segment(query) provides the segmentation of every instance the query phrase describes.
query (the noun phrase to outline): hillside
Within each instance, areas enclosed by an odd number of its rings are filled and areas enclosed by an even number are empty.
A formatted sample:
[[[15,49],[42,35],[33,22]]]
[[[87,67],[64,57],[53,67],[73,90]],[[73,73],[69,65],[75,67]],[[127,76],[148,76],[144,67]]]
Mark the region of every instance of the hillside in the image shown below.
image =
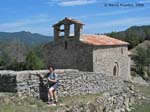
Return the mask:
[[[106,35],[116,38],[126,41],[130,43],[129,48],[130,49],[134,48],[136,46],[140,43],[141,43],[146,40],[150,40],[150,25],[147,25],[143,26],[133,26],[124,31],[116,32],[107,33]]]
[[[44,44],[52,40],[52,36],[45,36],[40,34],[28,32],[22,31],[20,32],[16,32],[12,33],[6,32],[0,32],[0,43],[4,43],[7,42],[7,43],[11,41],[21,42],[28,46],[37,46],[41,44]]]
[[[52,36],[46,36],[35,33],[25,32],[26,31],[23,31],[19,32],[10,33],[6,32],[0,32],[0,65],[4,65],[2,64],[5,63],[8,65],[11,63],[13,63],[15,61],[19,62],[23,62],[25,60],[26,56],[30,50],[38,48],[39,50],[39,46],[41,46],[49,42],[53,39]]]
[[[150,68],[149,70],[150,64],[150,40],[145,40],[145,41],[137,45],[137,46],[130,50],[132,52],[131,63],[131,75],[136,76],[140,76],[147,81],[150,81]]]
[[[150,45],[150,41],[149,40],[145,40],[145,41],[137,45],[137,46],[130,50],[133,54],[136,54],[139,47],[140,48],[147,49]]]

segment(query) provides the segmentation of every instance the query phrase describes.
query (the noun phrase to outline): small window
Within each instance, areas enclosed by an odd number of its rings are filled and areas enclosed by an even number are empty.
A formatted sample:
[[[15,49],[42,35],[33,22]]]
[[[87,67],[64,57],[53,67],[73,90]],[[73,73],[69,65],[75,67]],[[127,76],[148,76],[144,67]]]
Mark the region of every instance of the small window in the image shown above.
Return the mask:
[[[116,64],[113,69],[113,76],[117,76],[117,69]]]
[[[67,41],[65,41],[65,51],[67,49],[68,45],[67,46]]]
[[[60,36],[64,36],[64,25],[61,25],[60,28]]]
[[[115,62],[113,69],[113,76],[119,76],[119,66],[117,62]]]
[[[70,26],[70,32],[69,36],[75,36],[75,32],[74,28],[75,30],[75,25],[73,24],[71,25]]]

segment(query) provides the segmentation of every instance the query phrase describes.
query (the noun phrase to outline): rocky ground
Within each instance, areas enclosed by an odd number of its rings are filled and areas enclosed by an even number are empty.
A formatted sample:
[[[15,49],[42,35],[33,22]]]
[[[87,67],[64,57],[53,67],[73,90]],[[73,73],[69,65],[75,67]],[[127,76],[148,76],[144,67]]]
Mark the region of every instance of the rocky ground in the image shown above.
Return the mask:
[[[138,96],[136,100],[135,101],[135,106],[134,104],[133,108],[131,112],[150,112],[150,85],[140,85],[136,84],[135,86],[134,84],[134,89],[136,93],[137,95],[138,93]]]
[[[59,102],[61,102],[56,106],[50,106],[40,100],[28,97],[20,98],[19,98],[13,93],[0,93],[0,112],[106,112],[106,108],[104,108],[104,99],[101,97],[103,96],[107,97],[111,95],[109,94],[111,93],[107,92],[102,94],[101,93],[97,94],[93,94],[77,96],[69,97],[59,98]],[[135,101],[134,99],[135,105],[130,106],[130,104],[129,103],[130,109],[126,108],[126,109],[118,110],[116,108],[114,112],[123,112],[127,111],[136,112],[150,112],[150,86],[143,85],[139,85],[135,84],[136,85],[129,84],[130,88],[135,91],[134,96],[135,94]],[[121,98],[123,98],[116,95],[117,96],[113,98],[116,99]],[[113,101],[114,105],[116,103],[114,99],[114,103]],[[110,105],[108,104],[109,105],[107,108],[108,110]],[[111,98],[110,101],[112,101]],[[62,104],[64,105],[59,105]],[[120,100],[121,102],[121,99]]]

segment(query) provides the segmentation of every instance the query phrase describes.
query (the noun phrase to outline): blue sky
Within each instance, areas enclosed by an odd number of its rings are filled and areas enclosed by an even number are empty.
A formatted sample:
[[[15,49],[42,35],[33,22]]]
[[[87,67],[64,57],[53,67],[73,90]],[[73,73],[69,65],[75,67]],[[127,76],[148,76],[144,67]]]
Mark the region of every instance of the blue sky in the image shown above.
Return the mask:
[[[38,33],[46,35],[53,35],[53,30],[51,26],[55,23],[64,18],[64,17],[68,17],[76,19],[84,23],[85,24],[83,28],[83,33],[93,34],[98,33],[106,33],[114,31],[119,31],[124,30],[131,26],[136,25],[150,25],[150,0],[0,0],[0,32],[8,32],[29,31],[34,33]],[[137,3],[141,5],[136,5]]]

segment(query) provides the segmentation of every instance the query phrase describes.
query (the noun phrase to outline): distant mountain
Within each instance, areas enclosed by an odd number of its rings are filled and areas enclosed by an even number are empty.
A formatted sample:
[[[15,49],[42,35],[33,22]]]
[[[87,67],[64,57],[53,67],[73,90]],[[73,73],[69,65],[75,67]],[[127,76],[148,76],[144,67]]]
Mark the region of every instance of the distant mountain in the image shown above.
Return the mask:
[[[106,35],[116,38],[129,42],[130,44],[129,49],[130,47],[130,49],[135,47],[136,46],[140,43],[141,43],[146,40],[150,40],[150,25],[146,25],[144,26],[133,26],[124,31],[116,32],[107,33]]]
[[[51,36],[45,36],[40,34],[27,32],[23,31],[19,32],[15,32],[13,33],[5,32],[0,32],[0,64],[2,60],[3,61],[8,64],[9,64],[15,61],[19,62],[23,62],[25,60],[26,56],[30,50],[38,48],[43,45],[53,40],[53,37]]]
[[[28,46],[37,46],[41,44],[44,44],[52,40],[54,38],[51,36],[46,36],[36,33],[32,33],[24,31],[20,31],[22,32],[16,32],[12,33],[6,32],[0,32],[0,43],[10,42],[13,41],[20,42]]]

